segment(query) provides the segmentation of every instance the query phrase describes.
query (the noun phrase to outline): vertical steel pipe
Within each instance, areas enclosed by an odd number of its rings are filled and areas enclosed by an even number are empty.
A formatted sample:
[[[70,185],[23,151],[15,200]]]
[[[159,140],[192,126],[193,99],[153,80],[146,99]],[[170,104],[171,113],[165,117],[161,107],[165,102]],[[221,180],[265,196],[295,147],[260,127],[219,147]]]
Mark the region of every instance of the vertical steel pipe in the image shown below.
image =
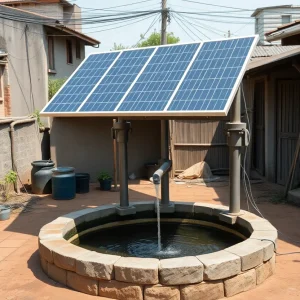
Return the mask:
[[[168,161],[169,159],[169,121],[167,120],[162,120],[161,123],[161,156],[162,162]],[[167,172],[162,176],[161,185],[161,205],[169,205],[169,172]]]
[[[241,179],[240,181],[241,175],[241,147],[239,143],[240,136],[238,131],[230,131],[230,137],[231,141],[229,147],[229,152],[230,174],[230,213],[236,214],[240,212],[240,187]],[[236,96],[233,102],[232,106],[231,123],[234,124],[241,124],[241,92],[240,87],[237,92]]]

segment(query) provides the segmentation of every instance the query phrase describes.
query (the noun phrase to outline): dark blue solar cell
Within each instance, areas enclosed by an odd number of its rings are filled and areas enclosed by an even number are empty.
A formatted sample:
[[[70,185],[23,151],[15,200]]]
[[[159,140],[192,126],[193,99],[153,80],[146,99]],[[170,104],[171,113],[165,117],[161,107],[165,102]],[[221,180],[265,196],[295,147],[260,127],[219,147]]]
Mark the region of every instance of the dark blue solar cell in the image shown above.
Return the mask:
[[[237,81],[254,40],[253,36],[248,38],[243,38],[212,42],[205,42],[202,47],[169,107],[168,111],[220,111],[224,110],[235,84]]]
[[[110,52],[112,53],[93,54],[89,56],[86,60],[68,81],[61,91],[56,95],[44,111],[45,112],[76,112],[81,104],[96,85],[101,78],[119,54],[119,52]]]
[[[117,111],[162,111],[167,104],[192,59],[200,45],[199,43],[193,43],[193,44],[159,47],[156,52],[141,75],[120,106]]]
[[[124,51],[110,70],[99,84],[92,94],[81,108],[80,111],[84,112],[99,111],[113,111],[121,100],[151,55],[154,51],[154,47],[149,49],[144,49]]]

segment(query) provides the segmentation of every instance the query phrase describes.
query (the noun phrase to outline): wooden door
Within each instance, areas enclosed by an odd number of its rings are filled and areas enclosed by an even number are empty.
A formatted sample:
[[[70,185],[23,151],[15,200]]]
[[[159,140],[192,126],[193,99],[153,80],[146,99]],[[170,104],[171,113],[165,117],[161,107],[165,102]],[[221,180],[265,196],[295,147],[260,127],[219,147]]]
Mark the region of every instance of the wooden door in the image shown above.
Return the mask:
[[[277,183],[285,185],[288,178],[290,168],[295,152],[297,140],[300,129],[300,80],[283,80],[278,82],[278,115],[277,122],[278,126],[277,131]],[[298,167],[295,174],[295,179],[299,181],[300,175],[300,171]]]

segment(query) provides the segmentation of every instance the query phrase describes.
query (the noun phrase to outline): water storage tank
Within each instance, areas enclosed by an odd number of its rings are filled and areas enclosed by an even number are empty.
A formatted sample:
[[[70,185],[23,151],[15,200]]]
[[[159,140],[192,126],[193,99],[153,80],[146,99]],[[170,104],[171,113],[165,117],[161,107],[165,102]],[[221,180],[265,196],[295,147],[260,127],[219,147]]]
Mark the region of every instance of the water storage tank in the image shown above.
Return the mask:
[[[89,188],[90,176],[88,173],[76,173],[76,193],[80,194],[87,193],[89,192]]]
[[[54,168],[54,162],[50,160],[39,160],[41,161],[36,161],[32,162],[31,180],[32,184],[32,193],[37,194],[51,194],[52,192],[52,181],[51,183],[52,175],[52,171]]]
[[[75,198],[76,194],[76,181],[75,177],[74,168],[72,167],[59,167],[52,170],[52,198],[56,200],[70,200]]]

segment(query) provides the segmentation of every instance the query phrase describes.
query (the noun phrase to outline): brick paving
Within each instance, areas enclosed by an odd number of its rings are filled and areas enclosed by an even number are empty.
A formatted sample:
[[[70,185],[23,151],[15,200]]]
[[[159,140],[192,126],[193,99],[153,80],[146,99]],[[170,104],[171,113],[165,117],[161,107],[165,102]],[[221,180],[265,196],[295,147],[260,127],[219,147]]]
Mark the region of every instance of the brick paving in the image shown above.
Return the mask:
[[[85,300],[92,299],[108,299],[81,294],[64,287],[48,278],[43,272],[40,267],[37,243],[37,236],[40,229],[43,225],[66,213],[88,207],[94,207],[105,204],[118,203],[119,194],[115,192],[100,192],[96,186],[92,186],[89,194],[77,196],[73,201],[54,201],[49,197],[45,197],[32,206],[32,211],[18,215],[12,215],[10,220],[0,222],[0,300],[26,300],[37,299],[50,300],[81,299]],[[260,299],[285,300],[300,299],[300,254],[277,256],[276,274],[255,289],[230,298],[234,300],[256,300]],[[283,253],[300,251],[299,245],[295,241],[300,241],[300,209],[289,205],[280,204],[276,205],[268,202],[261,202],[258,206],[269,221],[279,230],[289,236],[293,241],[288,240],[287,236],[281,236],[278,245],[278,252]],[[203,202],[228,205],[228,185],[223,183],[216,184],[211,187],[182,185],[171,184],[171,199],[175,201],[186,201]],[[130,201],[154,200],[154,187],[147,182],[143,181],[138,184],[130,184]],[[255,195],[259,195],[262,191],[266,199],[271,196],[274,189],[268,184],[255,184],[253,187]],[[246,209],[246,204],[242,195],[242,208]]]

